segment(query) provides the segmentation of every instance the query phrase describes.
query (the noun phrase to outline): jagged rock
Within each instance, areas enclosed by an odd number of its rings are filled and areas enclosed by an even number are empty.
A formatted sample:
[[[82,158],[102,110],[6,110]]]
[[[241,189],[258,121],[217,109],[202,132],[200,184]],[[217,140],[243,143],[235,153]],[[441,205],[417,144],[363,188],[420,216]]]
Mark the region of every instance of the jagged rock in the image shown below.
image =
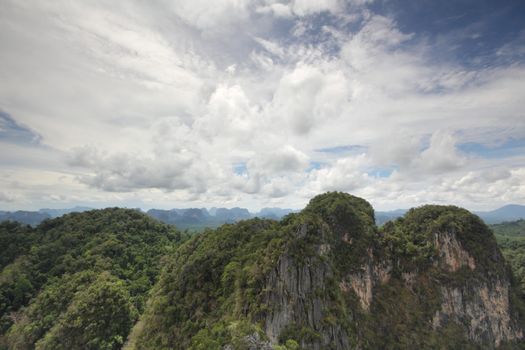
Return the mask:
[[[461,324],[466,324],[468,331],[468,337],[476,342],[491,348],[498,347],[503,341],[511,341],[523,338],[523,330],[510,317],[509,285],[508,281],[497,280],[459,287],[442,286],[440,290],[442,297],[441,309],[435,313],[432,323],[435,330],[450,321],[454,321]]]
[[[469,339],[496,349],[501,343],[523,338],[523,331],[515,321],[511,319],[510,314],[509,288],[510,288],[509,278],[505,273],[496,277],[490,277],[484,276],[459,286],[440,286],[441,300],[441,308],[435,314],[432,321],[433,328],[437,329],[450,321],[466,325]],[[434,264],[449,272],[455,272],[465,267],[472,271],[476,269],[476,263],[474,257],[466,250],[458,239],[457,234],[454,230],[442,232],[436,232],[434,236],[434,244],[438,252],[438,259]],[[500,256],[497,260],[503,260]]]
[[[373,298],[373,289],[376,285],[387,283],[390,278],[390,274],[392,267],[388,262],[379,263],[374,260],[373,252],[370,247],[367,252],[367,256],[368,258],[365,264],[360,268],[359,272],[351,274],[347,278],[353,290],[359,298],[360,303],[362,308],[368,311]]]
[[[278,265],[270,274],[267,280],[265,302],[270,309],[265,318],[265,332],[272,343],[276,344],[282,331],[288,326],[298,324],[305,325],[317,332],[322,332],[320,340],[308,345],[313,349],[322,349],[334,341],[338,343],[335,349],[348,349],[348,337],[340,327],[326,327],[323,323],[324,312],[323,308],[328,303],[316,291],[325,289],[325,281],[333,277],[333,272],[329,266],[320,262],[313,258],[309,258],[300,267],[289,255],[285,255],[280,258]]]
[[[476,268],[475,260],[461,245],[458,240],[454,231],[448,231],[444,232],[437,232],[434,236],[434,245],[438,252],[439,259],[435,262],[442,268],[450,272],[454,272],[464,266],[466,266],[472,270]]]

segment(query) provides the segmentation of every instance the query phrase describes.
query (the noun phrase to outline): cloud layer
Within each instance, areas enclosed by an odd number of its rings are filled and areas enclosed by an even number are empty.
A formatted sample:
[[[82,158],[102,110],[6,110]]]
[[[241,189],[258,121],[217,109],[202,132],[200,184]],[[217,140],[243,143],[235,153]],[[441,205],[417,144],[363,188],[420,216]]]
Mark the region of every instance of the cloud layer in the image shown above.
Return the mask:
[[[202,1],[112,2],[25,4],[7,0],[0,5],[0,38],[3,48],[0,58],[0,142],[3,150],[0,159],[0,208],[30,208],[78,204],[156,207],[228,205],[301,207],[314,194],[330,190],[348,191],[364,197],[381,209],[405,207],[432,202],[461,204],[476,210],[511,202],[525,204],[525,69],[519,35],[497,42],[479,42],[493,49],[481,57],[469,51],[466,42],[458,42],[458,28],[453,32],[410,31],[389,12],[380,11],[373,1],[241,0]],[[483,23],[475,23],[480,32],[475,38],[472,25],[464,27],[465,40],[483,40]],[[463,59],[458,59],[457,51],[463,50]]]

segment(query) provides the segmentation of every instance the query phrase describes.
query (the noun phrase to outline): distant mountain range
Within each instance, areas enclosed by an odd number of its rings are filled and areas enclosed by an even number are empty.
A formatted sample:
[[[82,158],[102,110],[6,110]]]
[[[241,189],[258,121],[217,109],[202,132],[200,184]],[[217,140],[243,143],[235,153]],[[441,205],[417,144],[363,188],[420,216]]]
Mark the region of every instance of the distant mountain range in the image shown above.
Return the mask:
[[[203,208],[168,209],[170,210],[156,209],[151,209],[147,211],[148,215],[157,219],[162,222],[175,225],[182,229],[201,229],[207,227],[217,227],[225,223],[232,223],[255,217],[266,218],[278,220],[290,213],[296,212],[298,210],[278,208],[263,208],[258,212],[252,213],[245,208],[221,208],[213,207],[209,209]],[[73,212],[81,212],[93,209],[88,207],[77,207],[64,209],[41,209],[37,211],[0,211],[0,221],[10,220],[19,222],[33,226],[37,225],[45,219],[58,217]],[[479,216],[488,224],[495,224],[522,219],[525,219],[525,205],[510,204],[491,211],[479,211],[474,213]],[[407,209],[398,209],[390,211],[375,211],[376,223],[379,225],[402,216],[407,212]]]
[[[93,208],[88,207],[76,206],[77,207],[62,209],[53,209],[47,208],[41,209],[37,212],[47,215],[51,218],[59,217],[66,214],[74,212],[83,212],[88,210],[92,210]]]
[[[16,211],[12,212],[6,211],[0,211],[0,221],[16,221],[25,224],[33,226],[37,225],[41,222],[46,219],[51,218],[51,216],[45,213],[42,213],[38,211]]]
[[[146,212],[148,215],[162,222],[175,225],[181,229],[201,229],[207,227],[217,227],[226,223],[232,223],[256,217],[272,219],[278,220],[288,214],[297,211],[292,209],[274,208],[264,208],[256,213],[251,213],[245,208],[220,208],[214,207],[209,209],[203,208],[188,208],[180,209],[176,208],[168,210],[158,209],[151,209]],[[88,207],[75,207],[66,209],[41,209],[37,211],[0,211],[0,222],[8,220],[20,222],[28,225],[35,226],[46,219],[58,217],[73,212],[81,212],[93,209]]]
[[[87,207],[81,207],[77,206],[77,207],[65,209],[51,209],[47,208],[41,209],[37,211],[21,211],[23,210],[15,211],[0,211],[0,221],[15,221],[23,223],[28,225],[35,226],[37,225],[45,219],[54,218],[73,212],[81,212],[92,209]]]
[[[260,211],[256,213],[251,213],[245,208],[236,207],[231,209],[225,208],[217,208],[215,207],[210,209],[202,208],[176,209],[166,210],[154,209],[150,209],[147,214],[165,223],[174,224],[182,229],[198,229],[206,227],[216,227],[226,223],[232,223],[255,217],[266,218],[278,220],[290,213],[295,211],[291,209],[273,208],[264,208]]]
[[[387,211],[375,211],[375,217],[376,223],[377,225],[381,225],[388,221],[395,219],[404,215],[408,210],[409,209],[395,209],[397,210]]]
[[[498,224],[504,222],[517,221],[515,220],[525,219],[525,205],[510,204],[491,211],[474,211],[473,213],[480,217],[488,224]],[[381,225],[390,220],[403,216],[407,211],[407,209],[397,209],[392,211],[376,211],[375,215],[377,224]]]
[[[521,219],[525,219],[525,206],[523,205],[510,204],[497,209],[492,211],[486,211],[474,212],[479,216],[488,224],[494,224],[511,221],[515,221]]]

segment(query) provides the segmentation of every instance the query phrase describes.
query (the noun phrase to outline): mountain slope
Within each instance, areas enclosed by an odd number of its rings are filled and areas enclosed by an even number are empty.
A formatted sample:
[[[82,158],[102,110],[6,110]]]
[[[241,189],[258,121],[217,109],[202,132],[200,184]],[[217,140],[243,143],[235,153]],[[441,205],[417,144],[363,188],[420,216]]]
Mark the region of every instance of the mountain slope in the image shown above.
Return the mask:
[[[507,221],[515,221],[521,219],[525,219],[525,206],[521,205],[511,204],[512,205],[507,205],[497,209],[491,211],[475,212],[488,224],[496,224],[501,223]]]
[[[25,211],[16,211],[12,212],[4,211],[0,211],[0,222],[5,221],[13,221],[21,223],[28,225],[35,226],[39,224],[46,219],[51,218],[51,216],[45,212]]]
[[[156,281],[162,256],[178,245],[182,238],[174,228],[160,223],[135,210],[113,208],[70,214],[54,219],[47,220],[34,229],[7,222],[0,226],[0,237],[12,243],[12,248],[17,251],[7,259],[4,250],[1,257],[6,260],[0,274],[0,349],[120,349],[137,317],[142,312],[149,289]]]
[[[375,226],[373,209],[365,200],[342,193],[329,193],[314,198],[301,213],[289,215],[280,222],[255,219],[207,231],[184,244],[169,260],[154,290],[144,314],[130,336],[126,349],[297,349],[357,349],[476,348],[517,347],[523,338],[523,323],[525,311],[518,287],[513,281],[491,232],[478,218],[460,207],[428,206],[410,210],[403,218],[387,224],[380,230]]]
[[[493,225],[491,227],[495,234],[499,245],[504,255],[507,262],[508,262],[512,269],[517,282],[522,284],[521,285],[522,292],[525,298],[525,220],[519,220],[517,221],[509,222]]]

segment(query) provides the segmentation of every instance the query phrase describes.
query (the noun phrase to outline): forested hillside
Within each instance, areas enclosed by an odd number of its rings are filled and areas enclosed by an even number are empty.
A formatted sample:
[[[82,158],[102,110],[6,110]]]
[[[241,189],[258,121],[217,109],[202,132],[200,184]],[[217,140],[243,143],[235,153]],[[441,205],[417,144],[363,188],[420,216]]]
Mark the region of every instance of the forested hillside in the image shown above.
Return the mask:
[[[132,332],[126,349],[440,349],[519,348],[523,346],[523,328],[525,313],[523,295],[507,267],[491,231],[478,217],[463,209],[451,206],[426,206],[408,211],[405,216],[378,229],[374,224],[374,210],[365,200],[342,193],[329,193],[314,198],[301,213],[289,215],[280,222],[255,219],[207,231],[186,243],[171,257],[156,286],[143,316]]]
[[[191,238],[139,211],[116,208],[75,213],[44,221],[35,228],[11,222],[0,223],[0,349],[170,349],[235,350],[252,349],[281,350],[314,349],[519,349],[524,347],[525,297],[523,290],[523,221],[493,226],[496,235],[476,216],[463,209],[452,206],[426,206],[410,210],[402,217],[377,228],[373,209],[366,200],[336,191],[315,197],[303,211],[288,215],[280,221],[256,218],[207,230]],[[497,238],[502,247],[503,255],[495,242]],[[506,263],[513,267],[515,279]]]
[[[160,223],[137,211],[116,208],[69,214],[55,219],[48,219],[35,228],[11,222],[0,223],[0,262],[2,270],[0,276],[0,349],[121,349],[129,331],[142,311],[150,288],[155,282],[159,273],[162,256],[173,251],[183,238],[173,227]]]
[[[517,282],[521,284],[522,291],[525,296],[525,220],[517,220],[519,221],[508,222],[491,226],[496,236],[499,245],[507,261],[510,265],[513,271]]]

